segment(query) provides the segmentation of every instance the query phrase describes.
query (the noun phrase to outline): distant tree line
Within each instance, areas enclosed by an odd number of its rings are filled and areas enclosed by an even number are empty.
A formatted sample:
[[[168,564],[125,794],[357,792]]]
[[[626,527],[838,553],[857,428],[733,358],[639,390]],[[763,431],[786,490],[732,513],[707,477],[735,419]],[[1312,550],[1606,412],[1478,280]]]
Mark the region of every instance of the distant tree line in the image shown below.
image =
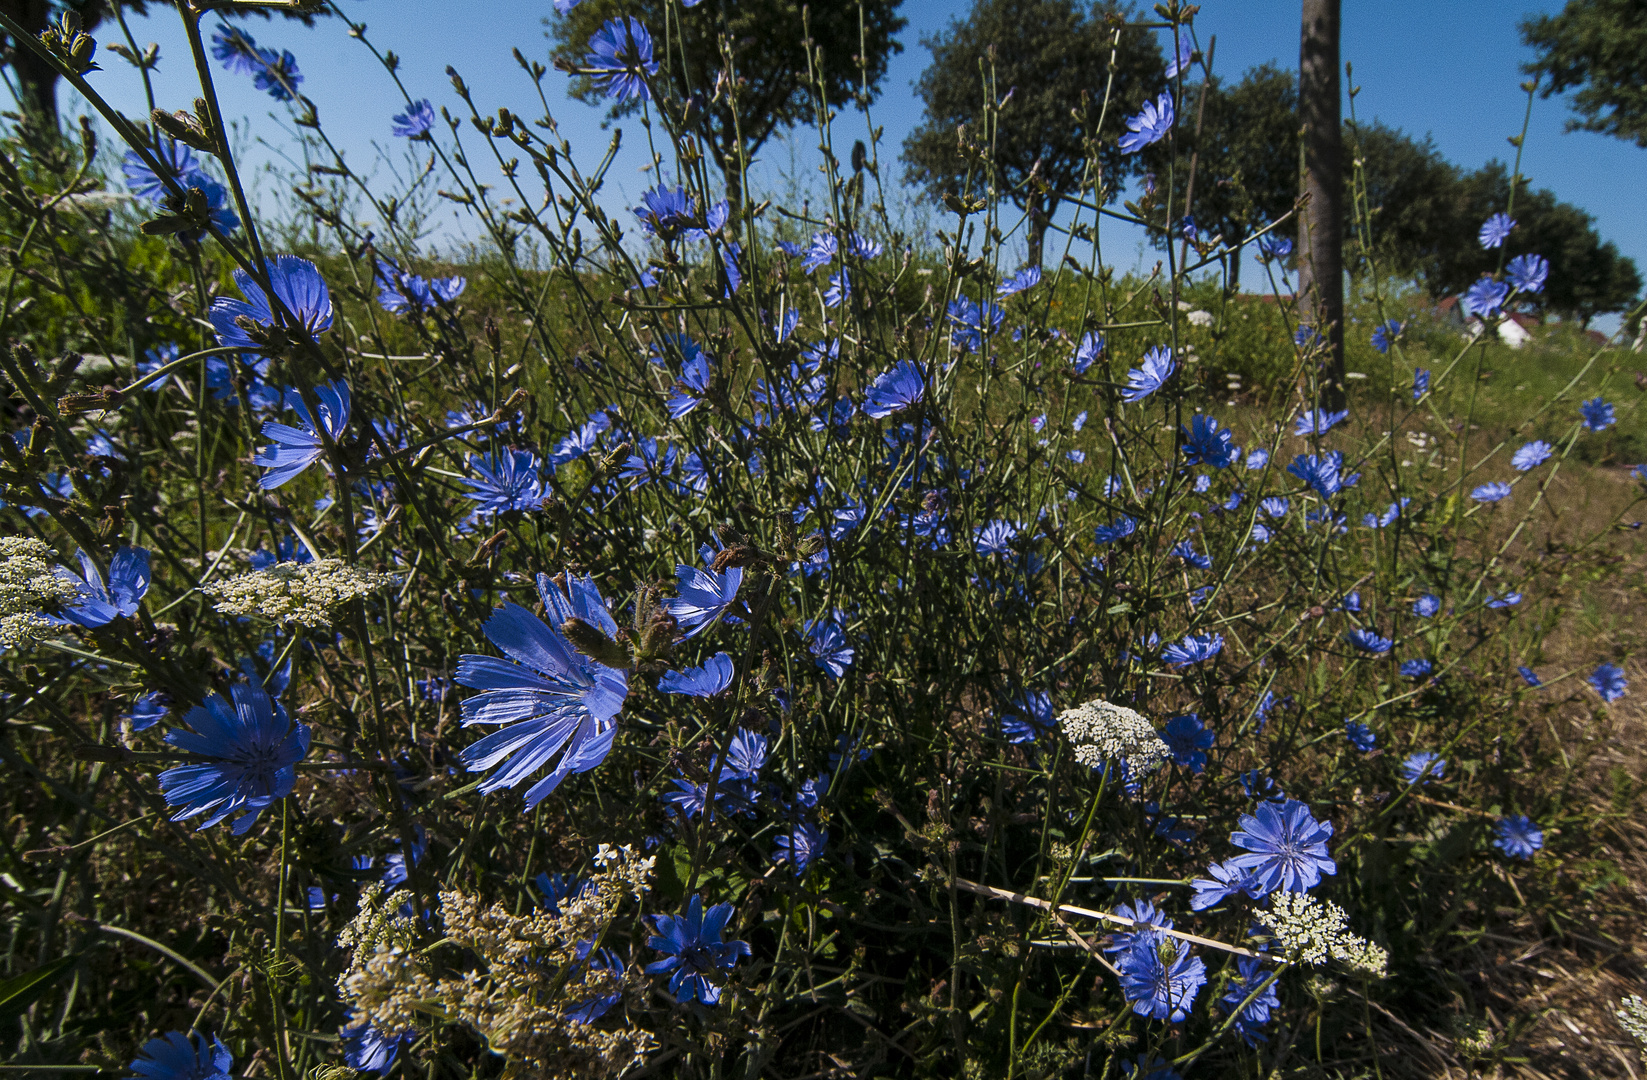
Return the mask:
[[[1155,213],[1157,246],[1181,242],[1186,191],[1195,162],[1189,215],[1202,236],[1238,242],[1291,210],[1300,192],[1299,98],[1295,74],[1267,64],[1249,69],[1233,84],[1196,67],[1182,76],[1175,135],[1128,159],[1113,150],[1126,118],[1167,83],[1158,34],[1130,29],[1114,40],[1118,23],[1141,20],[1139,11],[1116,0],[977,0],[970,14],[924,44],[934,57],[916,88],[925,106],[924,122],[904,143],[905,178],[936,196],[957,191],[982,163],[996,169],[998,186],[1015,205],[1030,210],[1029,261],[1039,263],[1046,220],[1079,185],[1094,139],[1111,201],[1142,175],[1156,188],[1172,187],[1173,223],[1164,221],[1165,190],[1144,204]],[[1343,126],[1345,266],[1406,276],[1437,298],[1458,293],[1498,265],[1499,252],[1482,249],[1476,237],[1481,222],[1508,204],[1510,171],[1498,160],[1471,171],[1447,161],[1428,136],[1420,138],[1375,122]],[[1539,302],[1545,311],[1581,321],[1631,306],[1643,287],[1635,262],[1598,234],[1592,215],[1522,177],[1513,208],[1518,224],[1507,243],[1507,256],[1535,250],[1551,261],[1549,284]],[[1371,212],[1371,246],[1363,250],[1355,223],[1358,174]],[[984,100],[990,89],[1004,104],[986,142]],[[1113,75],[1112,103],[1098,131],[1100,97]],[[1240,273],[1232,262],[1232,286]]]

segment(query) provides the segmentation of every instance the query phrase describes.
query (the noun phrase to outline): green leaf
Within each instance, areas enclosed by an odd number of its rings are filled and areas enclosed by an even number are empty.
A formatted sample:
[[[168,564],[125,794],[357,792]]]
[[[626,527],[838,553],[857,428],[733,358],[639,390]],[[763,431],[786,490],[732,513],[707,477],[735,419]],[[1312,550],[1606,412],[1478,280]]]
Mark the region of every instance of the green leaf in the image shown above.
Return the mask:
[[[40,998],[55,980],[77,964],[82,955],[78,953],[63,957],[6,981],[0,984],[0,1021],[18,1019],[26,1009]]]

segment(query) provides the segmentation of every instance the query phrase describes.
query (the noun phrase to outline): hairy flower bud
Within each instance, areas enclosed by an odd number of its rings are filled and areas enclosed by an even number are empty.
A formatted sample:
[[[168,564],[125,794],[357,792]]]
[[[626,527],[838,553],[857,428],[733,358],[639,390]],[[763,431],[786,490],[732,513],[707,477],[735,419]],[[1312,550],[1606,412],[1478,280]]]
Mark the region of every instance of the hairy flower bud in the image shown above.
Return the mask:
[[[633,658],[627,646],[609,637],[598,628],[580,618],[574,617],[561,624],[560,630],[579,652],[609,667],[622,669],[632,666]]]

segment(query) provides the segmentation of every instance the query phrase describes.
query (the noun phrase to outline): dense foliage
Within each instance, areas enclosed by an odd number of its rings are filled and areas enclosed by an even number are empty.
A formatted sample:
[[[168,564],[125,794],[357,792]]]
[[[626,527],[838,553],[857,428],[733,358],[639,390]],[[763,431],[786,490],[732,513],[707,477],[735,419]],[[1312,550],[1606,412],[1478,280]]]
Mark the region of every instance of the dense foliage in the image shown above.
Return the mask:
[[[1567,743],[1555,719],[1602,723],[1630,683],[1611,642],[1546,652],[1573,577],[1604,564],[1641,484],[1608,461],[1640,427],[1605,350],[1587,349],[1564,383],[1508,419],[1477,411],[1489,335],[1460,335],[1371,277],[1346,333],[1355,374],[1349,412],[1323,412],[1309,383],[1321,341],[1296,321],[1280,244],[1264,240],[1277,303],[1240,302],[1217,278],[1118,276],[1098,258],[1105,140],[1095,136],[1058,268],[1014,267],[995,173],[973,172],[935,238],[899,233],[876,174],[838,161],[823,62],[808,56],[825,189],[807,208],[720,199],[693,101],[661,89],[676,62],[638,18],[594,29],[575,75],[650,123],[661,164],[641,205],[616,212],[597,197],[610,157],[590,160],[539,118],[477,99],[454,70],[455,113],[406,95],[383,120],[487,243],[459,266],[418,245],[424,180],[376,188],[330,146],[284,55],[229,24],[187,18],[203,68],[200,105],[134,126],[87,79],[92,44],[71,21],[38,47],[128,145],[111,152],[22,125],[0,144],[1,370],[13,437],[0,439],[0,665],[7,827],[0,853],[6,956],[0,1013],[14,1064],[133,1071],[153,1080],[254,1076],[1132,1076],[1433,1074],[1431,1061],[1388,1051],[1416,1028],[1453,1030],[1447,1063],[1509,1061],[1527,1018],[1496,1016],[1448,961],[1516,913],[1579,918],[1614,879],[1596,852],[1593,749]],[[296,117],[299,222],[262,221],[249,202],[207,77],[252,79]],[[1500,256],[1465,301],[1484,328],[1554,283],[1499,209],[1475,239]],[[1116,131],[1124,155],[1174,141],[1185,111],[1163,84]],[[1574,479],[1610,485],[1604,511],[1565,514]],[[522,62],[527,100],[546,101],[562,75]],[[1230,251],[1197,235],[1191,257],[1216,267]],[[353,22],[347,30],[397,78],[390,54]],[[1639,792],[1624,782],[1607,814],[1633,814]],[[717,16],[669,3],[669,21]]]

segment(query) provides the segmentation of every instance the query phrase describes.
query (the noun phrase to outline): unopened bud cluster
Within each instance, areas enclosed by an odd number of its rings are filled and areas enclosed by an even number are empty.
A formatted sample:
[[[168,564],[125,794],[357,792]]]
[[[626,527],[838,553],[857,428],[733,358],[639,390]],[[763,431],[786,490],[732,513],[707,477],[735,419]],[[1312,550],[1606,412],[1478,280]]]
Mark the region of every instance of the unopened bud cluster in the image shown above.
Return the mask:
[[[1348,916],[1342,908],[1304,893],[1276,892],[1270,896],[1270,910],[1262,916],[1263,923],[1274,935],[1286,953],[1295,961],[1316,965],[1335,959],[1357,973],[1380,978],[1386,973],[1388,955],[1385,950],[1348,930]]]
[[[286,562],[203,587],[204,591],[214,599],[217,612],[234,616],[256,616],[284,623],[316,628],[329,627],[333,609],[352,600],[362,598],[394,581],[391,575],[361,570],[334,559],[306,563]]]
[[[50,560],[54,554],[50,547],[38,539],[22,537],[0,537],[0,646],[15,648],[31,645],[50,635],[58,624],[45,614],[45,609],[58,604],[73,602],[79,594],[80,585],[68,577],[58,577]]]
[[[1092,768],[1098,768],[1117,760],[1124,762],[1133,776],[1141,776],[1153,770],[1168,758],[1169,750],[1152,725],[1136,711],[1101,700],[1095,700],[1062,712],[1058,718],[1059,727],[1074,747],[1075,760]]]

